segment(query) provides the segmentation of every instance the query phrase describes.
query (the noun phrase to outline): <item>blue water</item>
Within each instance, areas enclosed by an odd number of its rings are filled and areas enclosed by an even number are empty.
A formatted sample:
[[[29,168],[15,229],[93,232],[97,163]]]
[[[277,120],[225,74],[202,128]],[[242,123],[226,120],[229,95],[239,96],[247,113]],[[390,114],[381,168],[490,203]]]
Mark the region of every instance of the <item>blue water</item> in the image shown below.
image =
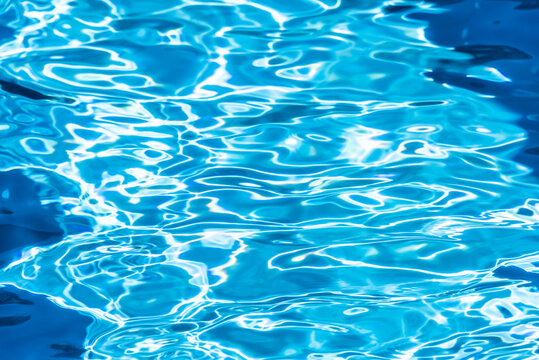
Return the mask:
[[[535,1],[362,1],[342,0],[248,1],[0,0],[0,360],[98,359],[305,359],[309,360],[410,359],[535,359],[539,357],[539,257],[537,238],[539,219],[539,152],[538,7]]]

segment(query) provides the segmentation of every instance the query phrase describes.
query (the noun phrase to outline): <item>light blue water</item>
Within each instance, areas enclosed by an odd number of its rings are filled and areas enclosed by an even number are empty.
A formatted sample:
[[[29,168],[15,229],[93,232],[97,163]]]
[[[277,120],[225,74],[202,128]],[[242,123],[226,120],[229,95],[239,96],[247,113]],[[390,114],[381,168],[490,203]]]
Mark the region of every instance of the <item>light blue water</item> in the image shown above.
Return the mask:
[[[533,359],[538,358],[539,319],[537,287],[539,188],[529,168],[512,160],[528,135],[518,124],[519,115],[501,106],[490,96],[434,82],[423,74],[450,59],[459,60],[471,57],[431,43],[425,38],[425,22],[382,12],[388,1],[241,1],[4,0],[0,2],[0,80],[13,82],[53,98],[33,99],[5,90],[0,99],[0,170],[18,169],[43,187],[41,203],[55,203],[63,209],[57,220],[67,233],[60,242],[47,246],[30,246],[0,273],[0,282],[49,296],[59,307],[74,309],[95,319],[86,336],[84,359]],[[476,65],[472,76],[496,82],[507,81],[500,71],[487,65]],[[413,3],[429,11],[434,5]]]

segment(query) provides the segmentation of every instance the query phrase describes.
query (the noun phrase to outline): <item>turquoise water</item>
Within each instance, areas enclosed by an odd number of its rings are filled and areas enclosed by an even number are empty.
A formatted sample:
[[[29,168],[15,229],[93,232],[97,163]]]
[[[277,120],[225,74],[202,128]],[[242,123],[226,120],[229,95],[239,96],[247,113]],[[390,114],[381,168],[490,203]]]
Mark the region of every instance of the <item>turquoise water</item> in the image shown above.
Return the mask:
[[[539,188],[530,166],[514,161],[528,136],[517,111],[497,102],[495,96],[433,81],[424,73],[453,61],[467,60],[471,56],[428,41],[425,21],[383,9],[393,3],[377,1],[241,1],[3,0],[0,4],[0,79],[6,84],[0,98],[0,171],[18,169],[40,186],[40,202],[57,208],[56,219],[65,235],[54,244],[26,246],[0,272],[0,283],[47,296],[58,307],[75,310],[92,318],[83,346],[86,359],[535,359],[539,335],[537,226],[539,219]],[[472,77],[498,83],[511,81],[490,64],[477,64],[467,70]],[[425,12],[442,12],[434,4],[412,3]]]

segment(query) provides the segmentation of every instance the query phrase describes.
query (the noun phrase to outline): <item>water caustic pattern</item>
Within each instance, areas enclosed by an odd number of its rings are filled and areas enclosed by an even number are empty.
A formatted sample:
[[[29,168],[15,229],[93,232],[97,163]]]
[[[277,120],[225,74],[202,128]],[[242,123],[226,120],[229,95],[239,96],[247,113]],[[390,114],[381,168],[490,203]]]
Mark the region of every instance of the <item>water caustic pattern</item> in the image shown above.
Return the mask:
[[[539,190],[529,168],[513,160],[527,138],[518,114],[499,105],[494,97],[456,86],[444,86],[425,73],[472,56],[430,42],[425,36],[426,21],[407,16],[411,12],[441,13],[435,4],[345,0],[243,1],[5,0],[1,2],[0,50],[1,68],[0,168],[4,171],[19,169],[41,187],[40,202],[61,208],[56,218],[66,235],[55,244],[28,246],[1,271],[0,282],[47,296],[56,304],[93,318],[84,345],[87,359],[535,359],[539,337],[537,225],[539,220]],[[474,66],[475,77],[505,82],[499,70],[482,63]]]

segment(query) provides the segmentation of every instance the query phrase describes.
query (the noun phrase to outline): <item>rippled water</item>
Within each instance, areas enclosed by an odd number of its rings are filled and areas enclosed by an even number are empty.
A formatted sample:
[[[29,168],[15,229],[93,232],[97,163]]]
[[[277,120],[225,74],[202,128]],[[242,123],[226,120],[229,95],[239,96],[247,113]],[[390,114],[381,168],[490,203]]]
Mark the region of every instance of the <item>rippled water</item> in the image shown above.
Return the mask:
[[[0,4],[0,112],[0,171],[18,169],[39,186],[39,198],[63,229],[64,236],[49,243],[24,244],[0,273],[0,282],[49,297],[58,307],[76,310],[94,320],[87,330],[83,358],[93,359],[536,359],[539,334],[537,225],[539,220],[539,188],[529,165],[514,160],[528,138],[517,109],[506,107],[493,96],[426,75],[430,71],[471,59],[471,55],[432,43],[426,36],[427,21],[408,16],[410,12],[443,13],[432,3],[336,0],[246,1],[3,0]],[[0,224],[9,220],[32,235],[50,229],[37,221],[47,216],[18,217],[3,209]],[[511,81],[488,63],[474,63],[470,73],[476,78],[498,83]]]

